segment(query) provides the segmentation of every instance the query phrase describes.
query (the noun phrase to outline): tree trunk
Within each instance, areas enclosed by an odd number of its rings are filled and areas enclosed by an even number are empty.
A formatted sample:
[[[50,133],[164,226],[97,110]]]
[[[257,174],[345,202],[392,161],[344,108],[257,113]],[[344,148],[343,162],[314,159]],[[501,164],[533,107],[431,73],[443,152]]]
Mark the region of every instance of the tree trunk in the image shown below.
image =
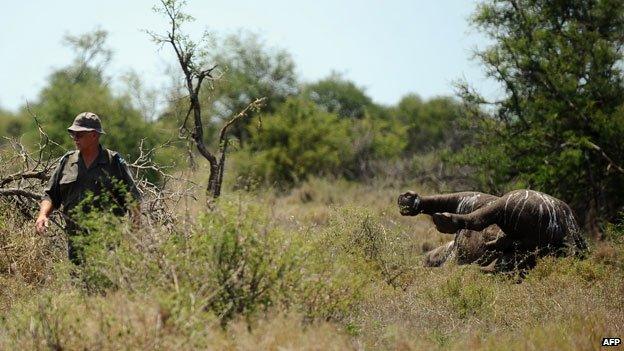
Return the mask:
[[[219,178],[220,172],[218,163],[212,164],[211,162],[210,168],[210,172],[209,177],[208,186],[206,190],[209,197],[214,200],[214,199],[218,198],[220,194],[221,186]]]
[[[593,195],[589,202],[589,207],[585,217],[585,223],[584,225],[585,229],[591,238],[597,241],[603,240],[603,234],[600,229],[599,222],[599,218],[597,208],[597,202]]]
[[[596,182],[588,154],[585,150],[585,156],[587,167],[588,180],[590,185],[588,202],[589,202],[588,210],[585,216],[585,228],[590,237],[597,241],[603,240],[603,234],[600,229],[599,222],[598,207],[599,195],[600,193],[598,184]]]

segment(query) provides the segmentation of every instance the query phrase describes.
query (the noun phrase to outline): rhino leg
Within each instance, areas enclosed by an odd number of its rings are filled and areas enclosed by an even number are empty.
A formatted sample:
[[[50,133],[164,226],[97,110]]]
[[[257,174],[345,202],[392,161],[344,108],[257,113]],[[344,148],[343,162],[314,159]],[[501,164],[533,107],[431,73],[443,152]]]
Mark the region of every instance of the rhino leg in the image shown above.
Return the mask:
[[[426,253],[422,264],[426,267],[439,267],[443,265],[448,259],[451,255],[455,242],[451,241],[438,247]]]
[[[510,248],[513,243],[513,240],[507,235],[503,233],[501,233],[503,234],[494,239],[489,241],[484,244],[487,251],[488,250],[505,251]]]
[[[455,214],[446,212],[442,213],[437,213],[432,216],[437,229],[439,232],[453,234],[462,229],[466,229],[476,231],[480,231],[493,224],[497,224],[499,222],[501,213],[499,206],[489,205],[467,214]]]

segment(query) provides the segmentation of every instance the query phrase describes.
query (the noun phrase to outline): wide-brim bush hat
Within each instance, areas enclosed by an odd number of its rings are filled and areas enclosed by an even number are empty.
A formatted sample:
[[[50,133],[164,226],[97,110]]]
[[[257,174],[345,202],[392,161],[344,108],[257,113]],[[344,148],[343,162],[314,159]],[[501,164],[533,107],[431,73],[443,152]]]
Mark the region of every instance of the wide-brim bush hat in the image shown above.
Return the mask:
[[[67,130],[71,132],[92,131],[96,131],[100,134],[106,134],[102,128],[101,123],[99,116],[94,113],[90,112],[82,112],[76,116],[72,124]]]

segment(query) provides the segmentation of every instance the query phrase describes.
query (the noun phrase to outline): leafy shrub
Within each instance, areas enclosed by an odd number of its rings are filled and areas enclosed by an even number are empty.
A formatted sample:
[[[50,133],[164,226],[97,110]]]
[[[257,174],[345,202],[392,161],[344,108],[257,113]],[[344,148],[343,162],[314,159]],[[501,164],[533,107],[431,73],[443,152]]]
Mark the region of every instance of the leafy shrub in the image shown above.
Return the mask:
[[[614,265],[617,267],[617,263],[599,256],[600,251],[594,253],[589,259],[580,259],[573,257],[558,258],[554,257],[545,257],[540,259],[537,266],[528,274],[528,280],[534,280],[555,279],[561,281],[577,280],[586,284],[592,284],[597,281],[607,278],[611,269],[606,263]],[[617,249],[621,250],[621,246],[611,247],[614,251],[613,255],[617,257]]]
[[[149,230],[136,231],[122,218],[95,212],[81,215],[79,222],[86,233],[79,242],[84,251],[85,263],[80,268],[89,289],[99,291],[121,286],[132,289],[146,289],[155,283],[166,291],[173,291],[179,304],[198,304],[197,308],[213,312],[224,324],[237,315],[249,316],[261,308],[265,309],[277,302],[281,289],[287,289],[295,283],[294,267],[298,260],[297,253],[289,250],[289,240],[285,240],[282,232],[268,226],[256,208],[238,209],[235,205],[223,203],[220,210],[203,214],[198,223],[186,228],[178,228],[168,233],[154,233]],[[193,303],[187,297],[189,293],[193,295]],[[155,235],[166,235],[156,240]]]
[[[449,97],[438,97],[425,101],[415,94],[408,94],[402,98],[396,106],[392,108],[391,113],[406,129],[406,142],[405,151],[410,154],[424,154],[440,148],[449,148],[455,151],[465,143],[466,136],[458,122],[460,118],[460,103]]]
[[[440,293],[458,316],[463,319],[472,316],[483,317],[492,311],[492,306],[494,299],[495,288],[487,277],[481,276],[479,272],[473,272],[470,274],[465,270],[459,270],[453,273],[440,288]]]
[[[296,268],[300,265],[301,255],[300,248],[291,245],[291,241],[279,230],[266,225],[257,209],[247,207],[244,213],[234,213],[234,207],[223,211],[205,215],[200,222],[197,233],[189,240],[193,253],[192,257],[203,257],[211,269],[207,278],[214,283],[214,291],[204,307],[213,311],[225,322],[240,314],[248,316],[260,309],[264,310],[288,297],[291,289],[298,284],[300,277]]]
[[[352,261],[360,260],[366,263],[371,271],[369,275],[377,275],[388,284],[396,288],[400,287],[404,288],[411,283],[411,274],[414,268],[421,265],[421,258],[415,254],[417,245],[411,235],[396,229],[390,229],[379,220],[377,216],[366,210],[351,208],[346,208],[336,212],[330,222],[330,226],[326,235],[326,240],[329,246],[327,250],[335,250],[343,255],[348,255]]]
[[[618,221],[615,223],[608,223],[607,225],[605,239],[610,241],[614,243],[620,244],[624,243],[624,212],[620,213]]]
[[[385,169],[389,163],[398,159],[408,142],[406,132],[406,127],[399,121],[395,119],[385,119],[375,116],[367,114],[363,119],[351,121],[349,139],[352,152],[352,158],[343,160],[343,170],[340,174],[350,179],[368,179],[381,176],[382,178],[386,174]]]
[[[0,108],[0,135],[11,137],[16,137],[20,136],[23,132],[25,126],[24,119],[7,111],[5,111]],[[0,145],[4,144],[7,141],[3,139],[4,140],[0,140]]]
[[[327,112],[337,114],[340,118],[357,119],[364,118],[368,110],[374,109],[375,105],[370,97],[366,95],[364,90],[340,75],[339,73],[334,72],[327,77],[316,82],[306,85],[302,92],[302,96],[310,100]]]
[[[250,130],[251,138],[248,144],[239,155],[237,167],[240,176],[245,179],[248,184],[251,178],[270,184],[276,182],[280,185],[288,186],[314,175],[339,175],[344,160],[351,158],[351,152],[349,148],[349,135],[347,122],[340,120],[336,115],[322,111],[312,103],[301,99],[290,98],[279,108],[275,114],[262,117],[262,127]]]
[[[89,291],[105,292],[120,289],[146,292],[157,287],[168,296],[168,308],[181,315],[196,310],[205,311],[215,316],[223,326],[238,316],[248,318],[277,306],[298,310],[311,319],[341,319],[361,296],[362,288],[369,278],[370,271],[366,269],[353,273],[353,258],[335,250],[327,250],[326,241],[319,238],[306,238],[300,233],[287,233],[271,224],[263,208],[222,200],[214,211],[204,213],[196,223],[166,232],[147,229],[133,230],[126,219],[95,212],[82,215],[80,222],[87,234],[80,241],[84,251],[85,263],[79,269],[82,279]]]

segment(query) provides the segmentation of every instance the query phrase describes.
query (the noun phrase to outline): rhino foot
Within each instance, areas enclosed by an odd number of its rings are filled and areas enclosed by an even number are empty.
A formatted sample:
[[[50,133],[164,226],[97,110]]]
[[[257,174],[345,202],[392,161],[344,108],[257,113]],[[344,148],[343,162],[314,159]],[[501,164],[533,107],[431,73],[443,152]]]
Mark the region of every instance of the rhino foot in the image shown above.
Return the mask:
[[[437,230],[443,233],[452,234],[456,233],[459,229],[456,224],[453,220],[451,213],[443,212],[445,213],[437,213],[433,214],[432,218]]]

